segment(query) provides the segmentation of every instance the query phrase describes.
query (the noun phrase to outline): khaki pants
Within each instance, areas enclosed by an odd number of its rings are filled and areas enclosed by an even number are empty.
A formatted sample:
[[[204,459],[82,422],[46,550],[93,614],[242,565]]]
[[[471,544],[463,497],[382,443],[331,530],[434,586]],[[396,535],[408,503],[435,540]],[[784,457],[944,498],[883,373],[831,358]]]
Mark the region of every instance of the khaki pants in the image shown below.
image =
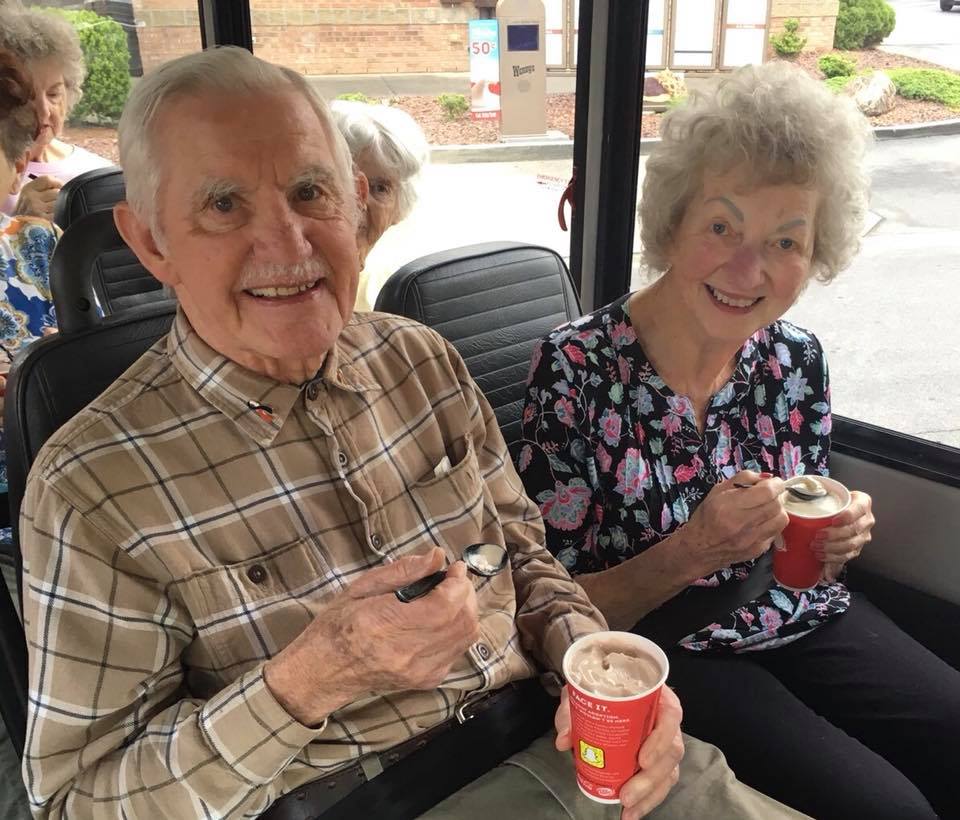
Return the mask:
[[[510,820],[532,818],[536,820],[619,820],[620,805],[603,805],[586,798],[576,786],[571,753],[558,753],[553,746],[554,735],[552,731],[421,816],[421,820]],[[653,820],[793,820],[806,817],[737,781],[718,748],[684,735],[686,751],[680,770],[680,779],[667,798],[649,817]]]

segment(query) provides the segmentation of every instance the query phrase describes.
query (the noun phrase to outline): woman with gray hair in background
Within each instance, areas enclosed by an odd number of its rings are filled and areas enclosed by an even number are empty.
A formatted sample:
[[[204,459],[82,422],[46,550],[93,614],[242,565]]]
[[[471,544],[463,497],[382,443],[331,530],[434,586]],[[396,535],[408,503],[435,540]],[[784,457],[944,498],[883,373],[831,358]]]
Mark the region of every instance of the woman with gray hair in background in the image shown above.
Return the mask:
[[[429,157],[429,147],[421,129],[409,114],[400,109],[384,105],[374,105],[356,101],[334,100],[330,105],[334,120],[349,146],[355,165],[369,180],[369,195],[360,228],[361,265],[365,263],[368,253],[386,230],[408,216],[417,199],[416,183],[418,175]],[[393,271],[385,271],[383,276],[373,275],[365,267],[360,276],[356,306],[359,310],[370,310],[384,281]]]
[[[0,6],[0,47],[16,55],[22,63],[33,86],[35,103],[40,125],[39,133],[30,151],[28,165],[9,188],[0,191],[0,209],[3,213],[29,215],[52,219],[58,193],[63,184],[83,172],[112,165],[110,161],[80,147],[71,145],[60,139],[67,117],[80,98],[86,68],[78,37],[70,23],[53,13],[39,9],[26,9],[15,3]]]
[[[743,68],[669,114],[646,166],[640,215],[645,263],[661,275],[649,285],[552,332],[533,353],[517,468],[545,521],[548,545],[616,629],[633,629],[659,642],[671,659],[670,681],[684,702],[684,730],[722,748],[738,779],[817,819],[959,817],[960,674],[904,633],[868,601],[840,582],[846,562],[859,556],[874,525],[870,497],[858,491],[813,544],[823,568],[819,585],[800,593],[774,583],[764,554],[788,523],[781,499],[785,479],[801,474],[828,475],[831,419],[826,359],[816,336],[781,319],[813,277],[827,282],[848,265],[857,250],[868,200],[867,123],[854,106],[788,63]]]

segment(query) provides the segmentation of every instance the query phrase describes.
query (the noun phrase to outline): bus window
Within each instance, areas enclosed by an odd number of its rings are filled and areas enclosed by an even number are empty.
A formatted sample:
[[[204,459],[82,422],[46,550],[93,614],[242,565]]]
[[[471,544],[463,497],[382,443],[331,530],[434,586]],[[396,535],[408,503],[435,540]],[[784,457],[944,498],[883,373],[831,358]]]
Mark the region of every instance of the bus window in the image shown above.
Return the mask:
[[[430,159],[415,182],[416,203],[408,215],[384,233],[367,256],[357,305],[370,308],[389,274],[420,255],[485,241],[510,240],[546,245],[568,258],[571,239],[558,225],[558,202],[571,176],[575,78],[572,68],[573,50],[555,47],[561,32],[572,43],[573,3],[554,3],[548,11],[549,36],[528,22],[512,29],[515,59],[507,66],[513,85],[499,75],[498,45],[506,50],[509,39],[498,37],[498,25],[491,12],[470,5],[402,4],[345,5],[341,8],[306,8],[307,4],[289,4],[287,11],[253,1],[251,11],[255,55],[300,71],[327,100],[353,100],[407,111],[423,131],[430,146]],[[545,100],[531,95],[530,106],[544,106],[546,130],[506,142],[500,136],[512,124],[500,118],[499,102],[507,93],[523,94],[544,80],[544,68],[551,63],[545,74]]]
[[[70,112],[62,133],[63,142],[86,150],[112,163],[119,162],[115,128],[131,83],[148,71],[168,60],[201,49],[198,4],[192,0],[140,0],[136,3],[124,2],[95,2],[85,4],[82,9],[69,8],[42,0],[23,0],[25,6],[64,16],[78,33],[87,66],[83,96]]]
[[[948,180],[960,179],[960,159],[956,151],[957,136],[934,136],[876,141],[871,151],[872,186],[870,208],[860,251],[850,267],[826,288],[813,283],[789,315],[796,323],[815,330],[829,355],[835,413],[954,447],[960,446],[960,427],[955,417],[960,400],[960,383],[954,351],[958,342],[956,272],[960,263],[960,235],[954,217],[957,190]]]

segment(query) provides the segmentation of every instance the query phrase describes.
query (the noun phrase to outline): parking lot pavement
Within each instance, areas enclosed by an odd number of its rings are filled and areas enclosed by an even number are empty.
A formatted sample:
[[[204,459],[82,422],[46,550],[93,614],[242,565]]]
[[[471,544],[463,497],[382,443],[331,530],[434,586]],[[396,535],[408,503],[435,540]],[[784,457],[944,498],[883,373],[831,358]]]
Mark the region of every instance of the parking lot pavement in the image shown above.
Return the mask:
[[[895,10],[897,17],[895,29],[882,45],[881,49],[928,61],[938,65],[960,71],[960,2],[949,12],[940,11],[939,0],[888,0]]]

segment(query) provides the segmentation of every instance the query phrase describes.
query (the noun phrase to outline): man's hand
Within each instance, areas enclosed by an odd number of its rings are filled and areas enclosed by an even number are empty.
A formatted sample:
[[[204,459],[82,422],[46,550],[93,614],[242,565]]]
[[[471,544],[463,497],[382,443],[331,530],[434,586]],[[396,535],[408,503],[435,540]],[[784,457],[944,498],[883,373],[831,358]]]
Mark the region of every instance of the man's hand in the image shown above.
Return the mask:
[[[308,627],[295,640],[265,665],[265,680],[279,702],[303,725],[317,725],[335,710],[367,694],[412,689],[431,690],[443,681],[452,665],[479,636],[478,608],[473,583],[467,578],[465,565],[459,561],[449,568],[446,579],[425,597],[410,603],[400,603],[393,591],[444,567],[444,552],[435,548],[425,555],[409,556],[367,572],[323,607]]]
[[[621,820],[639,820],[662,803],[679,778],[679,765],[684,753],[684,749],[680,726],[682,718],[682,710],[679,699],[669,687],[664,686],[661,693],[656,721],[653,731],[641,747],[638,757],[639,771],[621,788],[620,797],[622,807]],[[561,702],[555,716],[556,748],[561,752],[572,747],[571,722],[567,690],[565,686],[561,693]]]
[[[15,209],[15,215],[34,216],[52,220],[55,204],[60,190],[63,184],[60,180],[50,176],[41,176],[23,186],[20,192]]]

